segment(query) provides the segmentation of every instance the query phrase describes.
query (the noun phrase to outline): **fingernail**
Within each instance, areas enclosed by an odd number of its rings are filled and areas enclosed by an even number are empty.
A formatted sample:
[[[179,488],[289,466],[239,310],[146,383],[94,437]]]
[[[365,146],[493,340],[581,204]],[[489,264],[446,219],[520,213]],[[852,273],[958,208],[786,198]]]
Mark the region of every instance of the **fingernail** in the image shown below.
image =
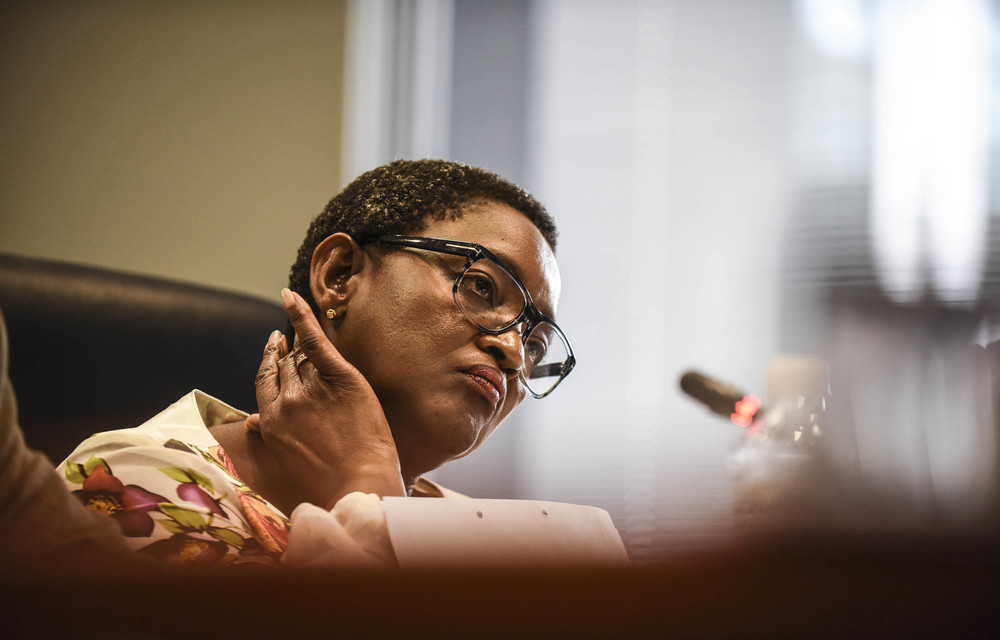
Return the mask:
[[[256,417],[259,422],[259,414],[255,414],[248,415],[244,422],[244,427],[247,432],[253,433],[257,431],[251,424],[252,419]]]
[[[281,295],[284,306],[289,307],[294,306],[294,299],[291,292],[288,288],[283,288],[281,291]]]
[[[283,337],[283,333],[279,330],[274,330],[269,336],[267,340],[265,348],[265,352],[275,348],[279,347],[281,338]]]

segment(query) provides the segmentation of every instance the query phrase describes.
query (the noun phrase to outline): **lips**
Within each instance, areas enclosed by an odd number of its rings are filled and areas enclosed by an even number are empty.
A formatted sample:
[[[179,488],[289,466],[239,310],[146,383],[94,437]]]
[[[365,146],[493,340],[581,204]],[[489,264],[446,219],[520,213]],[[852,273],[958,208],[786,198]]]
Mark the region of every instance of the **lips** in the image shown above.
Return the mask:
[[[494,404],[494,406],[500,405],[504,400],[506,393],[506,380],[499,370],[494,368],[482,365],[478,365],[465,370],[464,373],[474,382],[478,384],[482,391]]]

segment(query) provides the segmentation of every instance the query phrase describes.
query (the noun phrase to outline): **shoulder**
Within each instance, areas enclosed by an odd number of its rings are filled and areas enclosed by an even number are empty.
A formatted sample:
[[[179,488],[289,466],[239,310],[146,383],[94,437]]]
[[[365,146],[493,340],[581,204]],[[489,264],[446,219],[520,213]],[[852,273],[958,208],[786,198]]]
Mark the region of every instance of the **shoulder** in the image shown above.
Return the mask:
[[[439,484],[424,477],[420,477],[413,485],[411,493],[411,497],[426,497],[449,498],[467,498],[468,496],[446,488]]]
[[[81,450],[96,451],[114,450],[119,448],[150,445],[161,446],[173,440],[197,446],[210,447],[218,444],[209,431],[209,427],[228,422],[242,420],[247,414],[234,408],[223,402],[198,390],[194,390],[182,397],[162,411],[137,427],[111,430],[95,434],[83,441],[69,457],[79,457]]]
[[[82,443],[59,467],[69,490],[86,506],[114,518],[134,549],[171,564],[197,567],[214,567],[235,562],[273,560],[282,553],[287,537],[288,519],[243,483],[207,427],[215,419],[238,417],[230,407],[198,392],[192,392],[141,426],[96,434]]]

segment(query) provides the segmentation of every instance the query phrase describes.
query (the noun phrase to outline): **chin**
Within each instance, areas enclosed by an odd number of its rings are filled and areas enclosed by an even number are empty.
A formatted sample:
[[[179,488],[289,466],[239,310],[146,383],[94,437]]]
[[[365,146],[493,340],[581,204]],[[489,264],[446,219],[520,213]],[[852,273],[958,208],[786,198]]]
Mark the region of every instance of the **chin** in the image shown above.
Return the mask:
[[[456,459],[464,457],[476,450],[481,446],[485,444],[495,431],[503,419],[498,417],[484,425],[476,431],[476,435],[461,452],[454,456],[452,459]]]
[[[447,431],[451,437],[449,439],[453,454],[449,459],[457,459],[466,456],[484,444],[500,424],[508,412],[499,415],[496,413],[485,416],[469,411],[462,416],[466,418],[461,425],[455,425],[452,429]]]
[[[482,430],[491,428],[488,422],[479,417],[466,414],[462,415],[453,410],[445,420],[439,412],[427,419],[415,423],[410,421],[404,433],[393,427],[393,435],[400,450],[401,459],[406,458],[413,461],[421,474],[440,466],[449,461],[463,457],[478,446]],[[455,420],[459,415],[465,420]]]
[[[484,429],[490,429],[489,425],[471,426],[467,424],[462,427],[457,428],[448,434],[447,441],[442,443],[450,453],[447,460],[452,460],[460,458],[470,453],[481,443],[480,435]]]

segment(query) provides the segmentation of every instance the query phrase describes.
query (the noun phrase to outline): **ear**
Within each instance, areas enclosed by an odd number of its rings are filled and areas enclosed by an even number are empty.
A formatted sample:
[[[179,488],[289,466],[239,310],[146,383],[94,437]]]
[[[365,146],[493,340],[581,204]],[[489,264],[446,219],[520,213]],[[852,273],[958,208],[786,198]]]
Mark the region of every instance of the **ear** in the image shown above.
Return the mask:
[[[310,290],[321,314],[331,307],[340,313],[357,290],[357,276],[366,268],[368,261],[367,255],[357,242],[347,233],[336,233],[323,240],[314,250],[310,270]]]

